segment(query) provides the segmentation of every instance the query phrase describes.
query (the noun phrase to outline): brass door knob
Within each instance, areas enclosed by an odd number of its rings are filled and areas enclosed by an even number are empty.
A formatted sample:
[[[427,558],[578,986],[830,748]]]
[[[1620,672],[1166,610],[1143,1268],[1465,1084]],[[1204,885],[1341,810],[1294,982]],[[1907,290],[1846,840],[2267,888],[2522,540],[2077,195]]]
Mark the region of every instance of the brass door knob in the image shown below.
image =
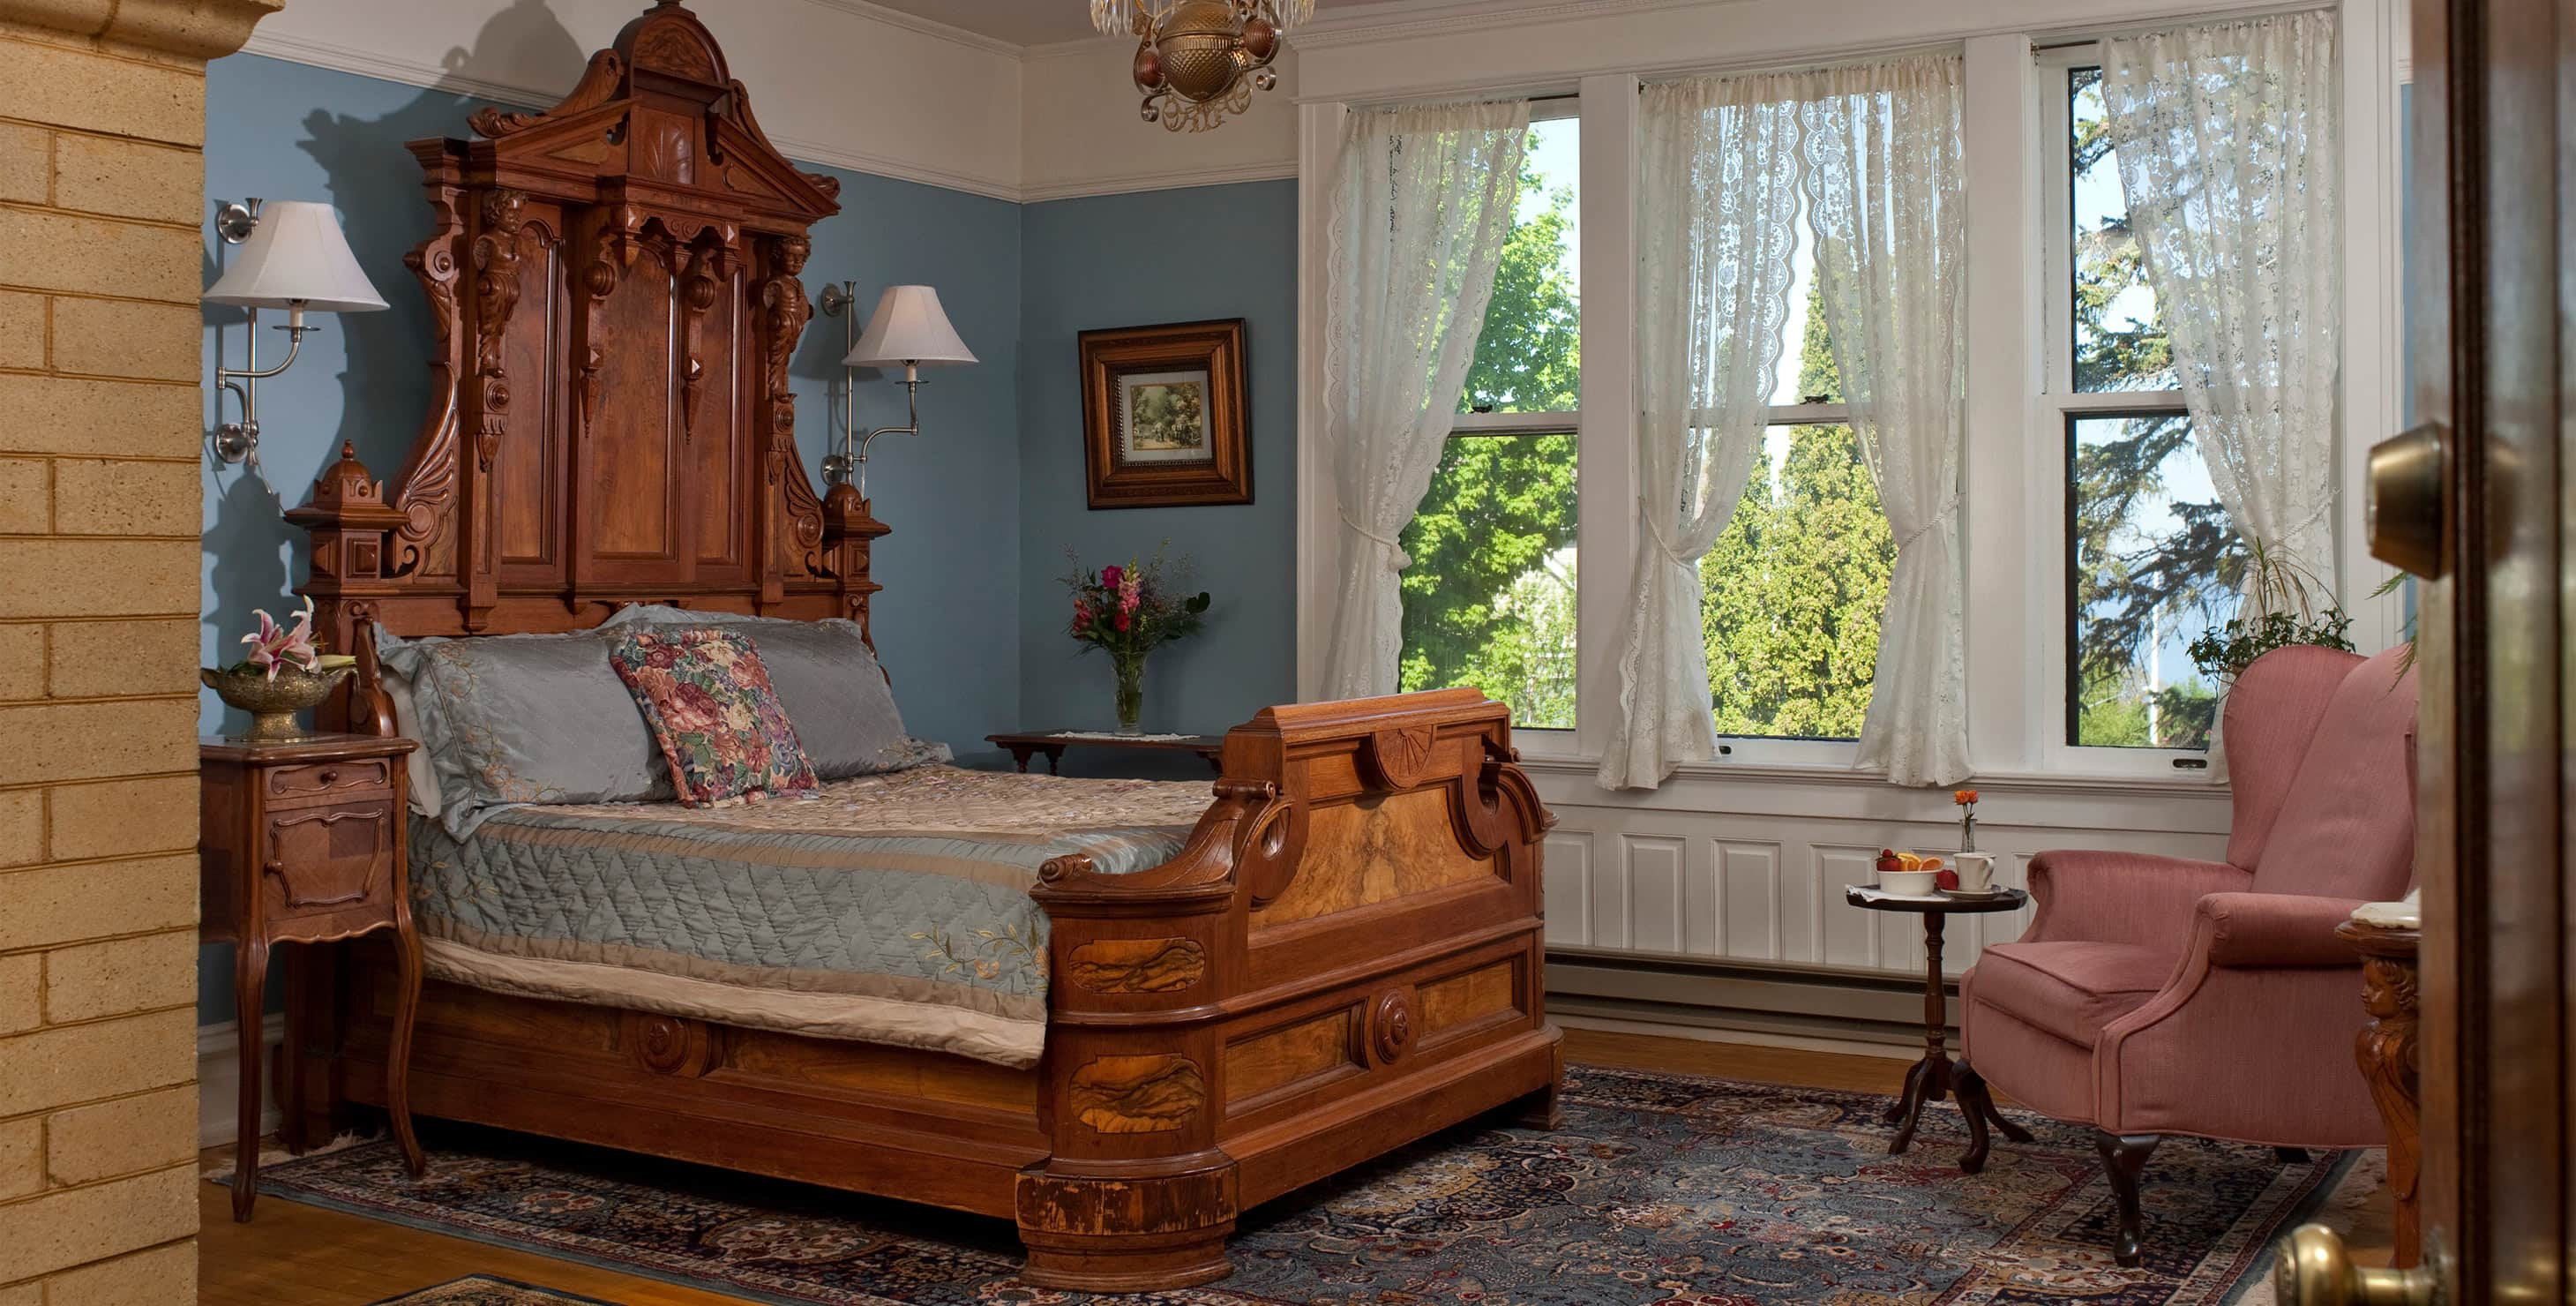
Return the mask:
[[[2293,1231],[2279,1243],[2274,1285],[2279,1306],[2441,1306],[2447,1297],[2438,1274],[2428,1266],[2404,1270],[2364,1268],[2354,1265],[2339,1235],[2323,1225],[2308,1224]]]
[[[2427,422],[2374,446],[2369,453],[2366,512],[2367,530],[2371,555],[2428,580],[2444,575],[2443,535],[2449,455],[2447,430],[2438,423]]]

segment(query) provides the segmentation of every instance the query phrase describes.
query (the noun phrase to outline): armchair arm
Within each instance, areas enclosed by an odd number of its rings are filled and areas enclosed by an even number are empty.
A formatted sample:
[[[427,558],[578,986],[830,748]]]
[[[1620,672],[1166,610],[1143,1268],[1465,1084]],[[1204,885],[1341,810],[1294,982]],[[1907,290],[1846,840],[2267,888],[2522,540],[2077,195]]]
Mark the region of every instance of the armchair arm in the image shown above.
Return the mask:
[[[2365,900],[2285,894],[2229,892],[2212,894],[2200,900],[2195,931],[2206,932],[2209,964],[2220,967],[2355,967],[2361,962],[2357,951],[2334,932]]]
[[[2361,900],[2226,891],[2206,897],[2190,915],[2191,938],[2164,990],[2101,1030],[2094,1049],[2095,1124],[2114,1133],[2181,1133],[2280,1145],[2341,1147],[2379,1145],[2386,1134],[2363,1077],[2352,1073],[2352,1048],[2367,1016],[2356,996],[2361,956],[2331,931]]]
[[[2241,892],[2251,885],[2251,873],[2230,865],[2139,853],[2091,850],[2053,850],[2036,854],[2030,865],[2030,886],[2038,905],[2032,927],[2024,937],[2033,941],[2096,941],[2151,946],[2179,956],[2192,938],[2195,904],[2209,894]]]

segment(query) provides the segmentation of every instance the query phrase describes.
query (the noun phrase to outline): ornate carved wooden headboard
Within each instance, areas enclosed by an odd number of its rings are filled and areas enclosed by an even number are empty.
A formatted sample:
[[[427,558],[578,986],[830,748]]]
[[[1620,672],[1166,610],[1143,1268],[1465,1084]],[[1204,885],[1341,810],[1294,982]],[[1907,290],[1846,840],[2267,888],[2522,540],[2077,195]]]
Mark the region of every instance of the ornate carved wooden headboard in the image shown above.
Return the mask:
[[[788,362],[812,314],[800,277],[813,223],[838,211],[836,179],[801,173],[766,140],[711,33],[677,0],[661,0],[594,57],[571,95],[545,114],[477,112],[470,123],[481,139],[413,141],[436,226],[407,260],[429,300],[437,339],[430,410],[390,491],[347,448],[289,519],[312,532],[310,593],[335,647],[353,648],[357,627],[373,619],[404,635],[567,630],[595,625],[623,602],[646,600],[801,617],[869,617],[869,545],[887,531],[847,485],[819,499],[796,451]]]

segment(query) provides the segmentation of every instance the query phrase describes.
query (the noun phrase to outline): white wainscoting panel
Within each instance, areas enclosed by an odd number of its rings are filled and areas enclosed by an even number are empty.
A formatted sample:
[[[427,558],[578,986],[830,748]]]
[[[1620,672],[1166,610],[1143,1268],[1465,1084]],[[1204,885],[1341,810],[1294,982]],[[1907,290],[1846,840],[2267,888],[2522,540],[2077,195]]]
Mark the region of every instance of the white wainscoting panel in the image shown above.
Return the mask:
[[[1828,772],[1688,773],[1653,793],[1611,793],[1594,785],[1589,768],[1534,759],[1529,770],[1560,822],[1544,842],[1549,945],[1658,958],[1782,964],[1863,974],[1920,973],[1925,963],[1921,916],[1854,909],[1844,899],[1845,885],[1870,883],[1880,848],[1949,853],[1961,842],[1949,791],[1899,790],[1872,779]],[[2027,888],[2029,858],[2051,848],[2103,848],[2212,860],[2223,859],[2229,810],[2226,791],[2211,786],[2015,777],[1982,780],[1978,847],[1995,855],[1997,882]],[[2025,910],[1947,917],[1943,970],[1955,976],[1972,964],[1984,946],[2019,937],[2033,914]]]
[[[1545,942],[1559,946],[1582,946],[1589,941],[1591,914],[1589,910],[1591,832],[1559,829],[1548,834],[1543,843]]]

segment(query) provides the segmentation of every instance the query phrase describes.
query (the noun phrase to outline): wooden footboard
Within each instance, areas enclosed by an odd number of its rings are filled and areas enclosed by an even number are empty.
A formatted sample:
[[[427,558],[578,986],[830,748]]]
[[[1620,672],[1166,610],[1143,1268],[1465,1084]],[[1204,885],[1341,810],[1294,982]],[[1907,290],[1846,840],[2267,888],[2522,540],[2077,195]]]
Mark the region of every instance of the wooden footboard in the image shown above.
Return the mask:
[[[412,1101],[421,1112],[1015,1219],[1028,1252],[1029,1279],[1094,1292],[1179,1287],[1226,1274],[1224,1243],[1240,1211],[1445,1127],[1513,1103],[1529,1123],[1552,1124],[1562,1057],[1542,1005],[1540,838],[1550,819],[1511,754],[1506,710],[1471,689],[1271,709],[1229,734],[1213,802],[1181,856],[1143,873],[1103,875],[1078,856],[1050,862],[1033,894],[1051,917],[1051,1008],[1045,1056],[1036,1071],[1012,1071],[952,1056],[428,985],[416,1041]],[[381,1105],[389,969],[363,951],[337,996],[299,1002],[289,1141],[327,1136],[342,1101]]]
[[[1526,1098],[1534,1118],[1551,1119],[1561,1070],[1557,1032],[1543,1019],[1539,839],[1550,819],[1510,754],[1506,710],[1473,689],[1270,709],[1228,735],[1214,804],[1180,858],[1140,875],[1097,875],[1081,856],[1051,862],[1035,895],[1053,919],[1051,1018],[1041,1093],[1054,1153],[1018,1179],[1016,1210],[1034,1282],[1095,1290],[1137,1289],[1206,1281],[1227,1271],[1222,1243],[1239,1211],[1500,1104]]]

